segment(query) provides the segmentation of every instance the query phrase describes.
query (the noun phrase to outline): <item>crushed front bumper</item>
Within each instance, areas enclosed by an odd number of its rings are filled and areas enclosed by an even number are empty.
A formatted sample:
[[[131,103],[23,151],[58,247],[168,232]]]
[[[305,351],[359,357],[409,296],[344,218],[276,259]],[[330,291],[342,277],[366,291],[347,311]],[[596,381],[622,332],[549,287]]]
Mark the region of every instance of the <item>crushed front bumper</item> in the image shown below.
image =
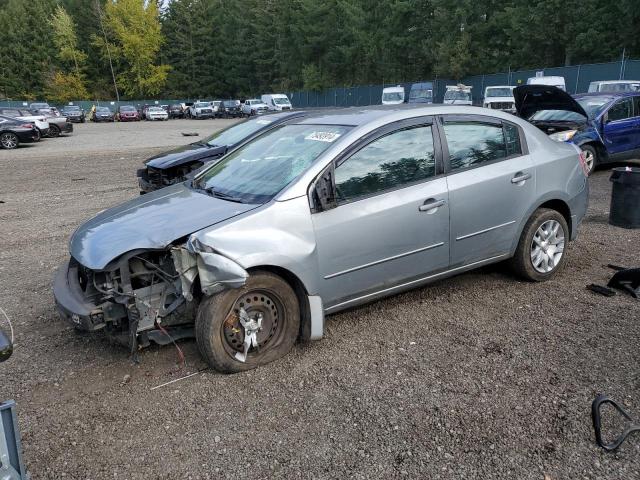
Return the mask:
[[[99,305],[95,305],[86,299],[80,285],[77,266],[71,266],[69,260],[60,266],[55,275],[53,285],[53,292],[57,310],[62,318],[72,323],[74,327],[86,331],[94,331],[104,328],[107,320],[117,320],[127,317],[127,313],[123,305],[109,302]]]

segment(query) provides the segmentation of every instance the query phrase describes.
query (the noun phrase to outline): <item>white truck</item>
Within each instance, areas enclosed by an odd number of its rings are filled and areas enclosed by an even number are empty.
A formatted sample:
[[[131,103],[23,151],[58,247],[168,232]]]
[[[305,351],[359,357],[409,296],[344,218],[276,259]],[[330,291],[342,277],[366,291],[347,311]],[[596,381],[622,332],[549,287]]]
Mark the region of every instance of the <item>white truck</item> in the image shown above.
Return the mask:
[[[261,96],[262,103],[265,103],[270,111],[281,111],[292,110],[292,105],[286,94],[266,94]]]
[[[528,78],[527,85],[545,85],[554,86],[561,89],[561,90],[566,91],[566,85],[564,77],[560,76],[537,76]]]
[[[187,117],[189,118],[198,119],[213,118],[215,114],[211,102],[206,101],[198,101],[191,105],[187,111]]]
[[[401,86],[394,87],[388,87],[383,89],[382,94],[382,105],[393,105],[400,104],[404,103],[405,97],[405,89]]]
[[[472,87],[461,84],[451,85],[446,86],[446,90],[443,103],[445,104],[466,105],[472,105],[472,92],[471,94]]]
[[[640,91],[640,81],[636,80],[609,80],[607,81],[596,81],[590,82],[588,89],[588,93],[608,93],[631,92],[636,92]]]
[[[513,93],[514,86],[489,86],[485,88],[483,104],[485,108],[500,110],[512,113],[515,113],[515,101]]]

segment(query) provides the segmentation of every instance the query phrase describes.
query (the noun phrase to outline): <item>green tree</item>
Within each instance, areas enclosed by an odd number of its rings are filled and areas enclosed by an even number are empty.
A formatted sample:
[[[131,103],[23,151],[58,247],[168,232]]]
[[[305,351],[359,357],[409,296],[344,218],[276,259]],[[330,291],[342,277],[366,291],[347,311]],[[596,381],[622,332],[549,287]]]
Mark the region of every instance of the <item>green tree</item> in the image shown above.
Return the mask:
[[[142,0],[110,0],[106,3],[104,15],[104,26],[107,32],[107,41],[97,35],[93,36],[95,44],[99,46],[103,52],[103,56],[112,55],[117,62],[118,70],[117,80],[127,95],[136,96],[157,95],[165,85],[170,65],[156,65],[157,56],[163,42],[157,4],[153,2],[146,2]]]

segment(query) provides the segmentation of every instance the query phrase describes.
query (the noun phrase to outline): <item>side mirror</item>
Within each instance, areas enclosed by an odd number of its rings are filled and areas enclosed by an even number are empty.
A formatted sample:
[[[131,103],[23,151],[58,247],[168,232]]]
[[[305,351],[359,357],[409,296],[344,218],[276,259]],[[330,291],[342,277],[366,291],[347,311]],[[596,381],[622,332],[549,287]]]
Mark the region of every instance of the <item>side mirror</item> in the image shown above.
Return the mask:
[[[319,176],[309,190],[309,194],[312,214],[328,210],[337,207],[337,201],[333,184],[334,176],[334,170],[333,165]]]
[[[13,352],[13,345],[10,339],[6,336],[2,330],[0,330],[0,362],[4,362],[10,358]]]

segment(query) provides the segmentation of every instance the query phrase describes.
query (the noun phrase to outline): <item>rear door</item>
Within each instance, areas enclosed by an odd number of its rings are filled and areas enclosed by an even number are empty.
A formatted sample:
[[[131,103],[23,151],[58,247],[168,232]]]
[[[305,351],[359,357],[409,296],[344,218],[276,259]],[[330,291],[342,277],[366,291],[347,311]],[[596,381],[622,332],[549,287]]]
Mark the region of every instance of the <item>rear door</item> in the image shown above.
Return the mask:
[[[449,210],[446,181],[443,175],[439,137],[435,136],[431,116],[393,124],[353,146],[351,152],[336,161],[334,174],[338,207],[312,214],[312,219],[315,232],[320,270],[322,274],[321,294],[327,307],[333,307],[351,300],[422,277],[427,273],[447,269],[449,261]]]
[[[441,117],[441,122],[450,207],[450,269],[509,254],[520,225],[535,198],[535,169],[527,150],[523,131],[515,124],[491,117],[476,115],[452,116]]]
[[[603,134],[605,146],[609,154],[610,160],[620,160],[632,157],[638,147],[637,142],[638,133],[637,122],[633,114],[633,102],[631,97],[626,97],[618,100],[609,108],[606,114]]]

